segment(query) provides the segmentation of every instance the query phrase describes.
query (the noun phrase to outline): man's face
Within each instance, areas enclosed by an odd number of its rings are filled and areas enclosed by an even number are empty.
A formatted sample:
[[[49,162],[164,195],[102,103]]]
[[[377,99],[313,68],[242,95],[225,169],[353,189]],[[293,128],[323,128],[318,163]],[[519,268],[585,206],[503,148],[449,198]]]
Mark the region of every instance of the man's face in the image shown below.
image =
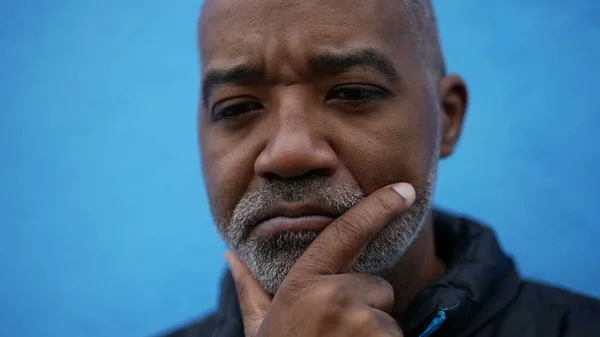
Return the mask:
[[[417,190],[417,200],[408,212],[385,228],[368,246],[352,270],[360,272],[380,273],[391,267],[412,242],[422,226],[430,205],[440,147],[440,109],[437,94],[437,83],[430,83],[426,67],[406,30],[404,14],[395,1],[357,0],[330,1],[324,0],[285,1],[281,0],[208,0],[203,11],[200,27],[203,93],[199,114],[199,130],[204,176],[212,212],[220,233],[239,255],[266,290],[274,293],[292,265],[325,225],[369,194],[390,183],[409,181]]]

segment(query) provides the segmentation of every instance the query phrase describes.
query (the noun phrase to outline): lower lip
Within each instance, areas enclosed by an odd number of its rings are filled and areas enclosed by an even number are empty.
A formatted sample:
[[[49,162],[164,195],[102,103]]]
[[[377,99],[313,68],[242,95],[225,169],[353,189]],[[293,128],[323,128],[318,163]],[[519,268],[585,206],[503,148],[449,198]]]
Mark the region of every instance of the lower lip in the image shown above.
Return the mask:
[[[292,217],[285,217],[281,216],[270,219],[261,223],[256,227],[255,231],[257,235],[269,235],[284,231],[290,231],[309,230],[318,231],[322,230],[335,219],[331,217],[318,215],[310,215],[312,216]]]

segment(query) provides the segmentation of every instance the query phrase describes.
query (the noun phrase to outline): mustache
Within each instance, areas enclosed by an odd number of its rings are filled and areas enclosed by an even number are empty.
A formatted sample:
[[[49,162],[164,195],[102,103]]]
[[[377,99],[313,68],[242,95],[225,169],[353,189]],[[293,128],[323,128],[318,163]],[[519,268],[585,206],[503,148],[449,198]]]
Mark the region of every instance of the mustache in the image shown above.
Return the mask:
[[[283,203],[294,203],[309,202],[321,205],[338,213],[344,213],[365,198],[365,192],[357,185],[335,183],[329,178],[321,176],[311,175],[291,179],[277,178],[270,179],[263,185],[257,189],[244,195],[235,207],[228,226],[230,234],[235,237],[242,233],[246,234],[258,225],[258,221],[264,214],[277,205]]]

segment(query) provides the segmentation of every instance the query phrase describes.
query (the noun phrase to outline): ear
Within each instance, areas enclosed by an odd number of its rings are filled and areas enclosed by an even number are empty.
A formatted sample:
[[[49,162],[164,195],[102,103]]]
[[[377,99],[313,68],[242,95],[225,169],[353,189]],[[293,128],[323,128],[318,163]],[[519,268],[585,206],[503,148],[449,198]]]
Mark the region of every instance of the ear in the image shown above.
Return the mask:
[[[468,103],[468,94],[465,82],[458,75],[447,75],[440,80],[438,91],[439,95],[441,112],[441,137],[440,158],[444,158],[450,156],[453,152],[461,134],[463,123]]]

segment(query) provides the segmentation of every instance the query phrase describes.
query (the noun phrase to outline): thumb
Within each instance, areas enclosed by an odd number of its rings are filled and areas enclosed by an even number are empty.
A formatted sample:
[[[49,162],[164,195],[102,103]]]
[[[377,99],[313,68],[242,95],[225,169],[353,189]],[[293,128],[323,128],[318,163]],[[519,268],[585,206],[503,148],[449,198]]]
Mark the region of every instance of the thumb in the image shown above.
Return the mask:
[[[265,291],[238,256],[229,249],[225,254],[226,261],[232,273],[238,297],[243,318],[246,337],[254,337],[256,334],[270,306],[272,299],[272,295]]]

